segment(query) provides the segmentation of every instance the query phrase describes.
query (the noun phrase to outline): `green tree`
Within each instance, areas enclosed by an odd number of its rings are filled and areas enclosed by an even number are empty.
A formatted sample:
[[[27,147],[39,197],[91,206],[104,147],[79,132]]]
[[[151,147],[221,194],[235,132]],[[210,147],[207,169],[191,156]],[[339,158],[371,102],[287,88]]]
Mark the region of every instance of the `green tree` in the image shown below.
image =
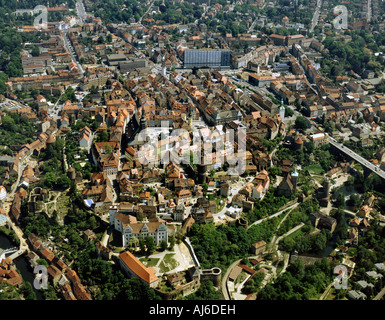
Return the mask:
[[[175,237],[171,236],[169,239],[169,250],[173,250],[174,249],[175,241]]]
[[[30,282],[26,281],[23,281],[22,287],[21,287],[20,291],[24,297],[25,300],[35,300],[37,299],[36,294],[33,290],[33,288]]]
[[[147,249],[147,252],[146,250],[147,255],[151,255],[155,250],[155,245],[154,241],[152,237],[145,237],[144,239],[145,245]]]
[[[38,46],[35,45],[32,47],[31,54],[33,57],[36,57],[40,55],[40,50]]]
[[[353,207],[353,208],[357,208],[359,206],[360,202],[360,198],[358,194],[352,194],[349,199],[349,205]]]
[[[298,129],[304,130],[310,128],[310,124],[308,122],[304,117],[298,116],[295,121],[295,127]]]
[[[381,93],[385,93],[385,80],[383,79],[382,78],[376,88],[376,92],[377,91]]]
[[[161,240],[160,247],[160,251],[165,251],[167,248],[167,243],[164,239],[162,242]]]
[[[53,188],[56,184],[57,182],[57,175],[53,172],[47,172],[44,177],[44,185],[49,188]]]
[[[63,189],[67,189],[69,188],[71,184],[71,180],[70,179],[66,174],[62,174],[57,180],[56,183],[57,186]]]
[[[104,131],[101,132],[99,138],[100,136],[100,141],[103,142],[108,142],[109,140],[109,136],[108,132],[104,130]]]
[[[75,91],[72,86],[69,86],[66,90],[64,94],[62,95],[61,100],[64,101],[71,100],[69,101],[73,102],[77,101],[75,93]]]
[[[16,132],[17,128],[16,124],[13,118],[9,116],[6,116],[2,117],[2,127],[8,131],[12,132]]]

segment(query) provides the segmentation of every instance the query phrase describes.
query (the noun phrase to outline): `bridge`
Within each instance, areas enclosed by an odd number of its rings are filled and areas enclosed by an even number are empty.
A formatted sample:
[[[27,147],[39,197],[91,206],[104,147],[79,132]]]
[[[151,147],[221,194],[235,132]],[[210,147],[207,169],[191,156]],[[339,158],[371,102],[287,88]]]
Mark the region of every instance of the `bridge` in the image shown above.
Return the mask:
[[[5,249],[7,250],[0,249],[0,262],[4,259],[6,258],[6,254],[8,254],[16,252],[19,250],[18,248],[14,247],[15,248]]]
[[[359,163],[364,167],[364,171],[370,171],[376,174],[385,181],[385,171],[384,171],[377,166],[372,163],[359,155],[347,147],[342,144],[337,142],[334,138],[328,136],[329,140],[329,142],[332,146],[352,159]]]

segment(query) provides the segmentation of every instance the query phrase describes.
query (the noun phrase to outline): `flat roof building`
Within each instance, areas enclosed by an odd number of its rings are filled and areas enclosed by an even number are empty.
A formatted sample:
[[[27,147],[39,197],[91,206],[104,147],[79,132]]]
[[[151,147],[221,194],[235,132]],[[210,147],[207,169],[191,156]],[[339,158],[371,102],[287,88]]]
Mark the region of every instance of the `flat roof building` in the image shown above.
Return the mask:
[[[231,63],[230,51],[228,50],[199,49],[193,49],[189,50],[184,50],[184,69],[197,68],[229,68]]]

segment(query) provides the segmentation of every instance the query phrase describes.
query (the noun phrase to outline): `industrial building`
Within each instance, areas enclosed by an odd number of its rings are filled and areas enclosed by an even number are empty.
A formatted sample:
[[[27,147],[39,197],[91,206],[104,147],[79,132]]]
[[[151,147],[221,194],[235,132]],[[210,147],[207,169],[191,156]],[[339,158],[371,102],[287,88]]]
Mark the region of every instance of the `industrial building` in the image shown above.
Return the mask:
[[[231,63],[230,51],[228,50],[199,49],[184,50],[184,69],[199,68],[229,68]]]

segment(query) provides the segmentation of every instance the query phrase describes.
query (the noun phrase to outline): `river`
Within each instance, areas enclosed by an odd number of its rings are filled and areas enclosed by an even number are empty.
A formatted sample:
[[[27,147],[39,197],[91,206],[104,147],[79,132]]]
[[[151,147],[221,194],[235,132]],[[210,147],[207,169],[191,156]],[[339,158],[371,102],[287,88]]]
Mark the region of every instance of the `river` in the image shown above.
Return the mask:
[[[14,260],[14,262],[23,279],[24,280],[30,282],[33,288],[37,298],[37,300],[44,300],[44,296],[42,292],[40,290],[36,290],[33,285],[34,279],[35,279],[32,268],[24,255],[22,255]],[[10,239],[3,234],[0,233],[0,248],[3,249],[7,249],[11,248],[15,246]]]

